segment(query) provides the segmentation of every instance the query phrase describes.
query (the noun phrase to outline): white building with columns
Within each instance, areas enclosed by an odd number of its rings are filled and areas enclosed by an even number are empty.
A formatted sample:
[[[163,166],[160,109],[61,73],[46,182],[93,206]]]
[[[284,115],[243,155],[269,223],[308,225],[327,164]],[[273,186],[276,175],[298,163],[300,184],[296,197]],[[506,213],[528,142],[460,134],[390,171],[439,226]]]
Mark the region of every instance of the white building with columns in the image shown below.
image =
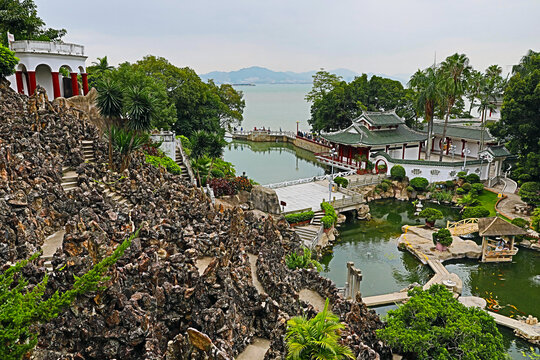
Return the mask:
[[[81,45],[57,42],[23,40],[9,43],[11,50],[15,52],[15,56],[19,59],[19,63],[16,67],[16,73],[8,78],[13,89],[22,94],[32,95],[38,85],[44,87],[50,100],[59,97],[69,97],[89,93],[85,61],[88,57],[84,55],[84,47]],[[79,75],[81,80],[79,85]]]

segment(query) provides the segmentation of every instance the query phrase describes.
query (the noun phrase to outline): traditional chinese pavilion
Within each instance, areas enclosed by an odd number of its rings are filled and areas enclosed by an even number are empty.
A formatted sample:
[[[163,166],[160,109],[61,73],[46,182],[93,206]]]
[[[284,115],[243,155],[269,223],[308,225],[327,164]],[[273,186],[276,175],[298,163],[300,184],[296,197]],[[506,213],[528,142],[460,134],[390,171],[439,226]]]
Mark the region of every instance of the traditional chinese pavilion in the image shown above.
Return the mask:
[[[408,127],[403,120],[393,111],[385,112],[364,112],[357,118],[353,120],[351,125],[345,129],[334,132],[321,134],[322,137],[331,143],[332,147],[336,149],[337,153],[332,161],[338,162],[341,167],[352,169],[364,169],[371,154],[382,151],[392,158],[405,159],[420,159],[422,148],[427,136]],[[376,172],[380,166],[388,166],[383,160],[375,163]],[[318,154],[319,159],[326,162],[328,155]]]

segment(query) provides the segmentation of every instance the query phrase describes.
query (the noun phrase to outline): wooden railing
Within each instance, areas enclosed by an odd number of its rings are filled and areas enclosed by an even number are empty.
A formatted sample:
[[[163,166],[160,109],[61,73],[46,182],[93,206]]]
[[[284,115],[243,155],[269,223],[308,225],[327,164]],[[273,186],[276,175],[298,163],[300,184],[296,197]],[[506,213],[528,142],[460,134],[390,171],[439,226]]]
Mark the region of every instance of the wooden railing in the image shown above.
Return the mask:
[[[468,218],[455,222],[451,223],[450,221],[447,221],[447,228],[452,235],[456,236],[469,234],[474,232],[478,232],[478,218]]]

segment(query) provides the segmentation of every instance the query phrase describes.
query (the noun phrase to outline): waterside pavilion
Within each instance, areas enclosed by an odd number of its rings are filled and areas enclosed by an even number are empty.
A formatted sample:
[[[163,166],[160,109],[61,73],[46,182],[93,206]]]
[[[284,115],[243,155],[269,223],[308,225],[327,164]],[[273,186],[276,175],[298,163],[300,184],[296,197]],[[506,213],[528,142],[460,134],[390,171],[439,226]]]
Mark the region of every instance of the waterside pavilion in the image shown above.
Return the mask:
[[[524,235],[528,234],[525,230],[498,217],[490,217],[488,218],[482,218],[478,219],[478,226],[479,234],[482,238],[482,262],[508,262],[512,261],[512,257],[518,252],[514,245],[514,238],[518,235]]]

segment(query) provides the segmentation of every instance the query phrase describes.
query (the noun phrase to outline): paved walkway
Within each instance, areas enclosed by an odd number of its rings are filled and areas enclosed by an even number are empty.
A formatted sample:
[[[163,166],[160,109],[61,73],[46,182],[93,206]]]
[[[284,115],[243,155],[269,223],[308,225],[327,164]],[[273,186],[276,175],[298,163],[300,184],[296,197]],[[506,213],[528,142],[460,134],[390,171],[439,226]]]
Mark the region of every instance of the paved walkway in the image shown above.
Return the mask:
[[[253,254],[248,254],[251,272],[253,284],[254,286],[257,290],[259,294],[265,294],[264,288],[263,287],[259,280],[256,272],[256,268],[257,256]]]
[[[323,200],[328,201],[329,193],[328,182],[320,181],[322,182],[316,182],[294,185],[275,189],[279,200],[287,203],[284,209],[285,212],[294,211],[308,208],[312,208],[315,212],[320,209],[320,204]],[[332,192],[332,198],[337,200],[350,197],[345,194],[340,192]]]
[[[523,218],[530,221],[530,216],[520,213],[515,213],[515,206],[517,205],[524,206],[528,205],[522,201],[519,195],[505,192],[504,194],[508,198],[501,200],[497,206],[497,210],[501,212],[506,216],[510,217],[511,219],[518,218]]]
[[[363,297],[362,300],[365,304],[365,305],[369,307],[390,304],[405,302],[410,298],[405,290],[404,292],[398,292],[379,295],[367,297]]]
[[[320,294],[315,291],[308,289],[302,289],[299,293],[299,299],[307,303],[312,305],[315,310],[315,311],[320,312],[324,309],[325,304],[325,300],[322,298]]]
[[[252,343],[245,348],[245,350],[236,357],[236,360],[263,360],[267,351],[270,347],[270,341],[266,339],[260,338],[254,338]]]

